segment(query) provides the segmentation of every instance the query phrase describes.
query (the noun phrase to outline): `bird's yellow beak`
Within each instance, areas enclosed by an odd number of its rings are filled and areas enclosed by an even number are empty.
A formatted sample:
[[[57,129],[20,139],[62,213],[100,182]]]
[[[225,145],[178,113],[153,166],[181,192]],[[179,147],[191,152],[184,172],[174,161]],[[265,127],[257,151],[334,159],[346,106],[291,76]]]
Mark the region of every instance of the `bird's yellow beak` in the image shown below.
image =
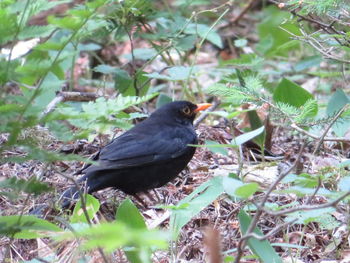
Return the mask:
[[[195,105],[198,107],[193,111],[196,112],[202,111],[210,107],[211,106],[213,105],[209,103],[202,103],[200,104]]]

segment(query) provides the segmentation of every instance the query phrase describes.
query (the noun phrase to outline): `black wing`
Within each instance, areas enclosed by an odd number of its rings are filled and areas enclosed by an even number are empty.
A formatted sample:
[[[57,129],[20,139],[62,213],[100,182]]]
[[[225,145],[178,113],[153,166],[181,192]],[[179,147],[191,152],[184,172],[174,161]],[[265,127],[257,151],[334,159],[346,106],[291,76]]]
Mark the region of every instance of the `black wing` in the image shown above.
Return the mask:
[[[106,169],[120,169],[126,167],[142,166],[143,164],[156,163],[175,158],[184,154],[187,152],[192,150],[188,144],[195,144],[197,141],[196,136],[193,130],[187,129],[174,128],[172,127],[170,132],[165,129],[155,132],[149,131],[145,133],[140,133],[136,131],[130,130],[114,140],[102,149],[99,155],[99,162],[101,166]]]

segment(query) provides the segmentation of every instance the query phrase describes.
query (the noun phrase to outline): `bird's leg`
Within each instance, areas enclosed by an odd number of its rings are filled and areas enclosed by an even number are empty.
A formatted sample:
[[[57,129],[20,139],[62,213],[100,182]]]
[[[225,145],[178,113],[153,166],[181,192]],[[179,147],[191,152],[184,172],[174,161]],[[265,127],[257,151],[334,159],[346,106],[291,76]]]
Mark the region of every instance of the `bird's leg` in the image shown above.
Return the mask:
[[[148,206],[144,201],[138,194],[134,194],[132,195],[138,202],[138,203],[142,205],[143,207],[148,208]]]
[[[153,191],[155,195],[157,200],[155,200],[159,203],[161,203],[161,198],[157,190],[156,189],[152,189],[152,191]]]

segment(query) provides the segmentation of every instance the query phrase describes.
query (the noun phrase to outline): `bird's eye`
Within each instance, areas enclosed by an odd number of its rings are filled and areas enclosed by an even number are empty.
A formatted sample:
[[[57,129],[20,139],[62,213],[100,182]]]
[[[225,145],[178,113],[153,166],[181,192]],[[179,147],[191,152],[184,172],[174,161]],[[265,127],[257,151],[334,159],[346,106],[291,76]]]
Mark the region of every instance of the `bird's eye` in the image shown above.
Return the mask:
[[[182,110],[185,115],[190,115],[191,113],[191,111],[189,107],[184,107],[186,108],[182,108],[184,109]]]

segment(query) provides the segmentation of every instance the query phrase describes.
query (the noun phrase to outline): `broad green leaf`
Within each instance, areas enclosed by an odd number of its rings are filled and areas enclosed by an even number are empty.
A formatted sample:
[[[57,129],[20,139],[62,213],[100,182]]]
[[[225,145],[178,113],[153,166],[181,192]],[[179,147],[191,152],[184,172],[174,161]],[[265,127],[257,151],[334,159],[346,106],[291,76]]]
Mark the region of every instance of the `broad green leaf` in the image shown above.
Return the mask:
[[[75,16],[66,16],[62,18],[58,18],[51,15],[47,17],[48,23],[52,25],[56,25],[56,26],[64,29],[68,29],[74,31],[78,30],[83,24],[83,22],[82,18]]]
[[[235,48],[236,47],[241,48],[246,46],[248,42],[246,39],[238,39],[234,41]]]
[[[284,183],[292,183],[301,187],[308,188],[312,188],[317,187],[317,186],[319,183],[319,176],[315,175],[311,175],[306,173],[303,173],[298,175],[294,174],[289,174],[281,181]]]
[[[350,103],[350,97],[345,94],[343,90],[339,89],[337,89],[330,99],[327,106],[327,111],[326,111],[328,116],[332,116],[336,114],[339,110],[345,106],[345,105]],[[350,126],[349,116],[350,114],[347,114],[347,120],[341,119],[337,120],[334,124],[332,128],[332,129],[336,134],[338,136],[344,136],[345,133],[349,130]],[[342,114],[345,116],[346,112]]]
[[[187,51],[193,48],[197,39],[196,36],[192,35],[188,35],[190,36],[186,36],[182,38],[180,38],[175,40],[174,47],[182,51]]]
[[[298,72],[308,69],[312,67],[318,67],[320,64],[322,60],[322,57],[319,55],[315,55],[317,56],[311,56],[307,57],[300,61],[294,66],[294,70]]]
[[[228,177],[230,176],[227,176],[223,177],[223,187],[226,193],[230,196],[236,198],[242,198],[238,196],[236,194],[236,190],[240,187],[244,185],[244,183],[240,180],[236,178]]]
[[[172,231],[173,238],[176,239],[178,236],[182,227],[186,224],[196,215],[203,209],[213,202],[219,196],[224,192],[222,180],[222,177],[215,177],[210,180],[204,183],[196,189],[188,196],[182,200],[177,204],[177,208],[182,206],[182,209],[177,209],[172,211],[170,219],[170,228]],[[186,206],[182,205],[186,204]]]
[[[242,186],[238,187],[235,191],[236,196],[240,197],[241,198],[246,199],[248,198],[257,192],[259,188],[259,185],[256,183],[244,183]]]
[[[290,22],[290,13],[281,10],[274,6],[270,6],[263,9],[264,14],[264,18],[262,22],[258,25],[258,32],[260,40],[259,44],[257,45],[256,50],[265,54],[266,55],[273,55],[288,56],[288,51],[294,49],[301,45],[295,46],[294,44],[287,49],[278,50],[279,47],[289,42],[291,37],[288,31],[296,35],[301,35],[298,27]]]
[[[244,134],[240,135],[232,140],[232,145],[241,145],[250,140],[254,138],[263,132],[265,128],[266,127],[262,126],[261,127],[255,130],[248,132]]]
[[[311,222],[316,222],[320,224],[322,228],[329,229],[336,228],[340,223],[336,221],[336,220],[332,215],[333,212],[334,214],[335,208],[331,207],[328,208],[324,208],[315,210],[307,211],[299,211],[294,213],[288,214],[286,218],[284,219],[287,221],[291,221],[297,219],[297,221],[293,223],[296,224],[302,224],[306,225]]]
[[[263,124],[258,115],[255,109],[251,111],[248,111],[248,116],[251,129],[254,130],[258,129],[258,128],[263,126]],[[260,147],[262,149],[264,148],[265,144],[266,133],[265,130],[263,132],[254,138],[254,142],[256,142]]]
[[[282,260],[273,248],[270,243],[266,240],[261,241],[254,238],[249,238],[247,242],[247,243],[249,247],[255,255],[257,255],[262,262],[271,263],[282,263]],[[245,234],[252,220],[250,216],[243,210],[241,210],[238,215],[238,217],[240,224],[240,228],[243,235]],[[258,235],[262,236],[264,234],[256,227],[253,232]]]
[[[160,94],[157,99],[156,106],[156,108],[158,108],[164,105],[173,101],[172,98],[167,95],[163,93],[160,93]]]
[[[127,71],[120,69],[115,69],[114,73],[115,73],[114,77],[115,85],[115,89],[119,91],[120,93],[124,95],[124,94],[133,82],[132,78],[130,76]]]
[[[138,229],[147,229],[145,222],[143,217],[137,208],[130,199],[125,199],[120,205],[116,213],[116,221],[120,221],[133,228]]]
[[[175,66],[168,69],[168,75],[162,74],[157,73],[145,74],[144,75],[150,78],[160,79],[172,81],[186,80],[187,79],[193,75],[197,71],[196,67],[195,67],[191,69],[191,67],[179,66]]]
[[[226,148],[222,147],[217,147],[217,145],[218,143],[214,141],[208,140],[206,140],[205,143],[205,145],[211,152],[224,155],[224,156],[228,156],[228,150]]]
[[[285,103],[298,108],[305,104],[307,100],[313,99],[313,96],[307,91],[297,84],[285,78],[283,78],[276,88],[273,95],[273,98],[275,102],[280,102]]]
[[[252,195],[258,190],[259,186],[257,183],[245,183],[238,179],[227,176],[223,178],[223,186],[226,193],[231,196],[235,198],[247,199],[248,198]]]
[[[14,215],[12,216],[0,216],[0,234],[8,237],[12,237],[20,239],[32,239],[40,237],[49,237],[53,235],[53,232],[58,232],[63,230],[55,225],[47,221],[34,216],[25,215],[19,216],[21,215]]]
[[[329,100],[327,107],[327,115],[330,116],[334,115],[335,114],[343,107],[347,104],[350,103],[350,98],[346,95],[342,89],[337,89],[336,91]]]
[[[3,113],[1,114],[8,112],[18,111],[21,107],[17,104],[6,104],[4,105],[0,105],[0,113]]]
[[[85,196],[85,200],[86,210],[89,220],[87,219],[83,209],[82,206],[82,202],[80,199],[77,203],[74,208],[73,213],[70,219],[71,224],[72,223],[87,223],[92,220],[98,211],[100,207],[100,204],[98,200],[94,197],[92,195],[86,194]]]
[[[147,228],[143,217],[136,207],[130,199],[126,199],[119,206],[116,214],[116,218],[117,222],[122,222],[131,228],[134,229],[146,230]],[[140,247],[133,247],[133,249],[123,249],[129,261],[133,263],[141,263],[145,261],[143,261],[140,253],[142,251]],[[142,252],[147,254],[147,261],[150,262],[151,258],[151,251],[148,249],[146,249]]]
[[[283,193],[292,193],[298,196],[299,197],[303,197],[307,195],[311,195],[314,194],[315,190],[314,188],[307,188],[299,186],[293,186],[283,190],[279,190],[278,192]],[[333,196],[335,194],[330,191],[324,188],[320,188],[317,193],[321,195],[329,196]]]
[[[210,29],[210,27],[204,24],[189,24],[187,28],[183,31],[187,34],[191,34],[195,35],[197,34],[202,38],[206,38],[206,40],[207,40],[218,47],[221,48],[223,47],[223,44],[220,36],[214,29]]]
[[[108,74],[115,73],[117,69],[116,68],[109,65],[103,64],[101,64],[93,68],[93,71],[98,72],[104,74]]]
[[[115,222],[108,223],[101,223],[92,227],[77,229],[73,234],[71,231],[67,231],[59,236],[54,237],[59,240],[76,240],[77,237],[82,237],[82,248],[86,250],[94,249],[100,246],[108,252],[111,252],[122,247],[135,247],[159,249],[166,249],[168,246],[169,235],[163,231],[132,228],[122,222]]]
[[[348,192],[350,191],[350,176],[346,176],[346,177],[341,178],[338,184],[338,186],[341,191]]]
[[[140,60],[148,60],[154,58],[157,54],[156,50],[155,50],[151,48],[141,48],[139,49],[135,49],[133,50],[134,58]],[[132,55],[130,54],[129,54],[122,56],[124,57],[130,61],[132,60]]]

